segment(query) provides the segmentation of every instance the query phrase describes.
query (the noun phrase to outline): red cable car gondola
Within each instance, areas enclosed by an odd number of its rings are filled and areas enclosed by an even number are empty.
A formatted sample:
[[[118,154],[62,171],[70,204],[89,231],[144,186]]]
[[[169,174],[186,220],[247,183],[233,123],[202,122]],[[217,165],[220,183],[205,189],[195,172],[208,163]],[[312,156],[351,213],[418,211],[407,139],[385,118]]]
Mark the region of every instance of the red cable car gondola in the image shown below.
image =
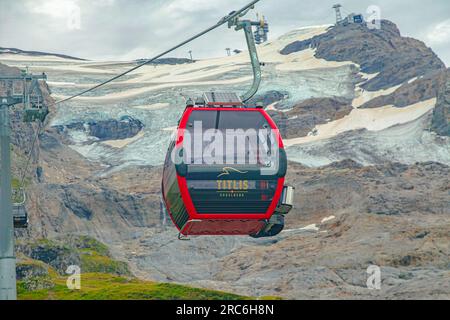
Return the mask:
[[[228,94],[209,93],[204,96],[204,101],[188,104],[181,118],[177,132],[172,140],[167,154],[163,172],[162,191],[165,204],[172,220],[182,235],[250,235],[255,237],[272,236],[280,232],[284,225],[284,215],[292,208],[292,188],[284,185],[287,166],[287,160],[281,137],[274,122],[262,107],[245,107],[236,95]],[[213,143],[223,147],[214,149],[213,155],[207,151]],[[251,145],[248,132],[258,134]],[[226,141],[232,136],[233,142],[226,146],[217,137]],[[227,158],[232,158],[232,163],[226,162]],[[239,145],[239,139],[245,145]],[[257,130],[264,131],[263,135]],[[197,123],[201,128],[196,128]]]

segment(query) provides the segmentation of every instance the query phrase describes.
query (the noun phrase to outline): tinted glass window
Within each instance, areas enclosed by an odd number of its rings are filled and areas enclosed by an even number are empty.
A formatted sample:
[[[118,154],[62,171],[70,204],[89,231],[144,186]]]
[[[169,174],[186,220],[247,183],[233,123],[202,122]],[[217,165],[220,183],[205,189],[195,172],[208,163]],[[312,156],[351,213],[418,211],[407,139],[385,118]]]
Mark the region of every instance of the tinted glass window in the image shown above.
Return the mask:
[[[219,120],[219,129],[225,129],[229,128],[240,129],[254,129],[258,130],[259,129],[268,128],[268,124],[266,120],[262,114],[258,112],[221,112]]]
[[[218,112],[216,111],[200,111],[196,110],[191,113],[191,114],[188,121],[186,129],[190,131],[193,130],[194,123],[197,122],[201,122],[202,126],[204,130],[210,129],[216,127],[216,121]]]
[[[254,111],[210,111],[194,110],[189,118],[186,129],[190,137],[185,140],[185,146],[187,159],[187,163],[206,164],[252,164],[265,165],[265,155],[270,152],[272,140],[267,136],[271,133],[269,124],[265,118],[260,112]]]
[[[186,129],[190,131],[193,127],[195,122],[201,122],[204,130],[213,128],[216,129],[257,129],[270,128],[265,118],[260,112],[254,111],[212,111],[208,110],[206,111],[194,110],[191,114]]]

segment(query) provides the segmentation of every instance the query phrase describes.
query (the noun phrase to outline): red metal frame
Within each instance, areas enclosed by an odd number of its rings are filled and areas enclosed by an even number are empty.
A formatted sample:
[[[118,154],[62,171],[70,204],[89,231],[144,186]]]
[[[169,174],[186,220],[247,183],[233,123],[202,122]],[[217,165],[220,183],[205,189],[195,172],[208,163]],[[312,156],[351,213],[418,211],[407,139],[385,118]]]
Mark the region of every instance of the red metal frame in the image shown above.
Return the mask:
[[[200,221],[192,220],[188,222],[181,232],[182,234],[187,235],[227,235],[231,236],[240,235],[246,235],[257,234],[265,225],[264,220],[246,220],[238,219],[216,220],[205,220]]]

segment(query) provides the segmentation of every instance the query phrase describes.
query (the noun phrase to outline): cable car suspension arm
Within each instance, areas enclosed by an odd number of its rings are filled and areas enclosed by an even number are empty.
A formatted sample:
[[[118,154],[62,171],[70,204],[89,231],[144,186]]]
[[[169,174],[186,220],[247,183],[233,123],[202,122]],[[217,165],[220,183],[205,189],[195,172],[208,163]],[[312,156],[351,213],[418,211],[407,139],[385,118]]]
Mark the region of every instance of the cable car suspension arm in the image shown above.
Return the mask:
[[[252,98],[257,92],[259,88],[261,81],[262,75],[261,68],[261,64],[259,60],[254,37],[252,29],[252,26],[258,26],[262,23],[259,21],[256,22],[248,20],[241,20],[238,18],[245,16],[249,10],[255,8],[252,6],[228,22],[228,27],[231,28],[234,26],[236,31],[240,30],[244,30],[247,44],[252,66],[253,72],[253,82],[252,86],[241,98],[243,102],[246,102]]]

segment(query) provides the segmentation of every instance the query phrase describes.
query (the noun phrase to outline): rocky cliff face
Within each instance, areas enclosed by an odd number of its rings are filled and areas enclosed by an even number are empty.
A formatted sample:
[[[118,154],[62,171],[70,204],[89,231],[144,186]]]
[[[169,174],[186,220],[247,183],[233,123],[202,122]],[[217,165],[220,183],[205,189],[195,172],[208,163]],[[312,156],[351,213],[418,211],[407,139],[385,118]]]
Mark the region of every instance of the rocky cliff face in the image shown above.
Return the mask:
[[[449,102],[450,92],[450,69],[444,69],[429,73],[413,81],[404,84],[394,92],[388,95],[384,95],[373,99],[361,106],[361,108],[375,108],[387,105],[393,105],[396,107],[403,107],[432,98],[437,98],[437,103],[433,112],[433,116],[431,122],[431,129],[438,134],[442,136],[449,136],[450,120]]]
[[[395,24],[386,20],[381,20],[381,29],[368,29],[364,24],[354,24],[347,26],[337,26],[332,28],[326,33],[307,40],[294,42],[285,47],[281,53],[286,55],[309,48],[316,49],[315,57],[333,61],[352,61],[360,65],[362,73],[379,73],[378,75],[364,84],[363,89],[374,91],[391,87],[401,84],[415,77],[423,76],[431,71],[444,69],[445,66],[432,50],[426,47],[424,43],[415,39],[402,37],[399,30]]]
[[[284,100],[285,99],[289,98],[289,93],[286,91],[281,91],[271,90],[262,94],[258,94],[248,101],[248,105],[257,105],[259,104],[263,106],[268,106],[273,104]]]
[[[71,124],[67,127],[47,127],[56,111],[47,84],[41,83],[43,98],[52,111],[43,125],[46,129],[41,129],[37,123],[24,123],[21,104],[11,110],[11,116],[13,155],[13,178],[20,179],[24,171],[30,152],[32,161],[25,175],[27,198],[26,208],[30,218],[30,227],[26,230],[17,230],[16,234],[20,237],[32,238],[55,237],[63,233],[79,233],[95,235],[97,238],[109,241],[130,236],[132,228],[155,226],[158,222],[159,216],[150,214],[159,207],[159,193],[144,193],[143,188],[132,193],[129,181],[122,182],[106,180],[97,174],[103,169],[99,164],[91,163],[64,144],[66,130],[84,130],[90,135],[99,140],[118,140],[133,137],[142,129],[143,125],[139,120],[126,116],[116,119]],[[21,70],[0,64],[1,75],[19,75]],[[148,172],[153,172],[150,167],[140,172]],[[121,172],[120,177],[126,177],[126,172]],[[137,172],[133,170],[133,175]]]
[[[436,107],[433,113],[432,128],[437,134],[444,136],[450,136],[450,68],[445,73],[444,79],[438,93],[438,99]]]
[[[17,245],[17,253],[20,258],[19,263],[19,280],[23,280],[37,275],[28,273],[34,270],[26,267],[30,264],[22,264],[22,261],[26,261],[30,259],[41,262],[52,268],[61,275],[65,275],[68,267],[74,265],[79,266],[83,273],[99,272],[100,273],[108,273],[120,275],[131,275],[126,263],[113,260],[110,252],[107,246],[91,237],[81,236],[67,235],[69,236],[60,236],[52,240],[44,239],[40,239],[36,241],[19,241]],[[38,272],[43,268],[37,268]]]
[[[405,83],[392,93],[375,98],[362,105],[361,108],[375,108],[387,105],[393,105],[400,108],[422,101],[437,97],[443,89],[447,80],[447,69],[441,69],[443,70],[433,71],[417,79],[413,79],[413,81]]]
[[[295,209],[286,216],[287,227],[278,237],[256,240],[244,237],[195,237],[188,241],[175,241],[176,230],[171,227],[164,229],[148,229],[139,237],[139,243],[129,240],[113,245],[114,250],[131,262],[132,269],[141,276],[161,281],[175,281],[211,288],[220,288],[250,295],[280,295],[287,298],[297,299],[320,298],[442,298],[449,296],[448,268],[450,249],[447,239],[449,207],[448,191],[450,186],[446,177],[450,174],[449,167],[438,163],[419,163],[411,166],[398,163],[390,163],[374,166],[363,166],[353,161],[347,160],[319,168],[309,168],[293,163],[289,164],[287,181],[296,187]],[[382,286],[380,291],[366,289],[367,267],[374,264],[380,266],[382,275]]]
[[[12,67],[10,67],[4,64],[0,63],[0,74],[4,75],[5,76],[19,76],[20,74],[20,69]]]
[[[352,110],[351,101],[344,98],[334,97],[336,98],[319,98],[309,99],[296,104],[289,111],[270,111],[269,113],[276,123],[281,133],[284,138],[292,138],[310,135],[314,135],[314,128],[318,125],[339,119],[349,114]]]
[[[39,156],[39,147],[38,149],[39,140],[36,141],[36,148],[31,148],[39,127],[35,124],[23,122],[23,105],[20,104],[10,109],[10,122],[12,129],[11,133],[12,153],[13,160],[12,162],[13,178],[17,178],[21,175],[27,157],[31,152],[31,159],[35,164]],[[0,63],[0,75],[5,76],[20,76],[21,72],[19,68],[11,67]],[[41,89],[45,98],[50,99],[48,88],[45,84],[41,83]],[[0,95],[5,95],[8,93],[6,92],[0,92]]]
[[[175,65],[182,64],[193,63],[194,61],[190,59],[186,58],[160,58],[149,64],[152,65]],[[139,63],[143,63],[149,60],[150,59],[140,59],[136,61]]]
[[[152,168],[132,168],[115,173],[111,173],[106,176],[102,173],[105,168],[97,163],[89,163],[83,157],[60,142],[58,132],[50,130],[41,135],[41,152],[39,164],[41,169],[39,182],[29,187],[29,208],[31,222],[27,234],[32,237],[55,237],[62,232],[88,234],[108,243],[122,239],[134,237],[135,228],[146,228],[158,225],[159,221],[159,185],[148,185],[156,171]]]
[[[96,121],[76,122],[63,126],[55,126],[59,134],[67,133],[67,130],[72,130],[84,132],[91,137],[95,137],[98,141],[119,140],[131,138],[137,135],[143,129],[143,124],[138,120],[128,116],[124,116],[119,119],[113,119]]]

